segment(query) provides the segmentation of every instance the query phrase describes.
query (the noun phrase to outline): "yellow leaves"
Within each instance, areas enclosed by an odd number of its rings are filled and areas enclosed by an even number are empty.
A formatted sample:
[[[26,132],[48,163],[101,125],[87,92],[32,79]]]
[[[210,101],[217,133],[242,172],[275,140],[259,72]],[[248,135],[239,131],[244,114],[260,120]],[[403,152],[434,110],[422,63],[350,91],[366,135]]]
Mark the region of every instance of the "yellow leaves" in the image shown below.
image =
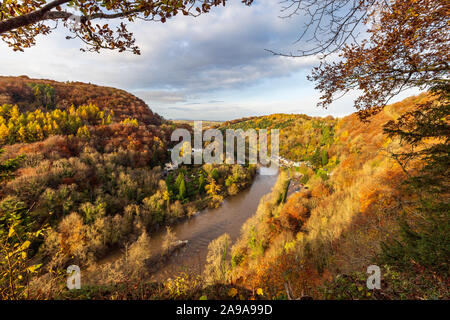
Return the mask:
[[[347,138],[349,134],[348,130],[346,130],[340,135],[340,139],[346,139]]]
[[[81,138],[84,138],[89,139],[91,137],[90,132],[87,126],[85,125],[81,127],[77,130],[77,136]]]
[[[234,297],[236,296],[238,292],[236,288],[231,288],[228,293],[228,294],[230,297]]]
[[[257,295],[258,295],[262,296],[263,294],[263,289],[262,288],[258,288],[256,291]]]
[[[389,146],[392,141],[392,140],[391,138],[387,138],[383,144],[383,148],[385,148],[385,149]]]
[[[185,296],[188,292],[194,288],[200,288],[201,278],[198,276],[194,277],[185,273],[181,273],[180,275],[174,279],[170,278],[163,282],[164,287],[168,290],[169,294],[174,297],[181,297]],[[200,296],[200,300],[207,300],[207,295]]]
[[[137,127],[139,126],[138,121],[137,119],[127,118],[120,122],[120,123],[124,125],[128,125],[130,126]]]
[[[112,123],[112,112],[105,110],[101,110],[93,104],[79,106],[77,109],[72,105],[68,110],[58,109],[44,113],[38,109],[32,112],[21,113],[16,105],[8,108],[0,105],[0,143],[32,142],[42,140],[50,135],[57,134],[66,134],[64,135],[78,134],[79,136],[89,138],[90,134],[87,125],[99,125],[97,124],[107,125]],[[133,125],[137,125],[137,119],[130,120]]]
[[[293,241],[287,242],[285,243],[284,248],[287,253],[288,253],[295,248],[295,242],[296,242],[294,239]]]
[[[3,139],[4,141],[9,135],[9,130],[5,123],[1,123],[0,126],[0,143],[3,143]]]
[[[170,194],[167,190],[163,192],[163,199],[166,201],[170,200]]]

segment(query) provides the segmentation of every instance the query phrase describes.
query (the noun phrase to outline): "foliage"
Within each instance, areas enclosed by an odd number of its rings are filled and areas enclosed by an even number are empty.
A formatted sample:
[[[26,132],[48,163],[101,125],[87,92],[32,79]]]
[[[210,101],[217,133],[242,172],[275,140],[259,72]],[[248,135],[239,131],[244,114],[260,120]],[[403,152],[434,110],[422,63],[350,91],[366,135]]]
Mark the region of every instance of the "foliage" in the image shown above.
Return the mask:
[[[418,299],[449,298],[445,284],[448,280],[449,233],[448,212],[448,103],[441,90],[441,95],[432,93],[409,98],[402,102],[389,106],[365,123],[361,122],[357,113],[338,120],[333,127],[333,141],[326,150],[328,157],[317,146],[310,155],[310,162],[320,162],[320,167],[314,170],[305,164],[293,171],[305,185],[296,193],[291,194],[284,205],[279,203],[283,183],[279,181],[274,189],[280,193],[268,195],[261,200],[255,216],[249,219],[243,227],[241,237],[232,248],[232,277],[249,288],[261,288],[271,298],[286,298],[286,284],[292,289],[291,295],[297,297],[308,296],[331,299]],[[367,290],[365,285],[366,273],[354,274],[372,264],[384,265],[382,291],[376,292]]]
[[[280,144],[279,149],[281,157],[294,161],[304,161],[317,168],[324,166],[322,159],[325,160],[325,152],[328,156],[331,147],[334,141],[334,127],[337,121],[331,117],[323,118],[315,118],[304,115],[286,114],[274,114],[268,116],[238,119],[222,123],[219,127],[220,130],[231,129],[240,129],[244,130],[253,129],[267,129],[268,138],[268,145],[270,145],[271,129],[279,129],[279,138]]]
[[[110,124],[111,119],[110,114],[100,110],[97,106],[91,104],[80,106],[76,108],[72,106],[68,111],[57,109],[50,112],[43,113],[39,108],[33,112],[20,113],[17,105],[2,105],[0,113],[0,144],[13,144],[19,142],[31,142],[43,140],[51,135],[63,134],[64,135],[76,135],[89,138],[90,134],[86,125],[95,125],[99,124],[106,125]]]
[[[405,273],[394,271],[389,265],[383,265],[382,272],[381,289],[372,290],[368,289],[366,284],[367,274],[362,272],[353,272],[348,275],[340,275],[326,282],[319,288],[321,297],[325,299],[340,300],[416,300],[425,299],[432,300],[449,298],[448,288],[444,279],[438,278],[436,282],[437,275],[423,270],[416,270],[416,274],[407,276]]]
[[[13,173],[19,168],[20,164],[25,157],[24,155],[20,155],[12,159],[8,159],[1,162],[0,163],[0,182],[3,182],[13,178]],[[5,150],[1,149],[0,148],[0,156],[4,151]]]
[[[34,102],[37,107],[42,107],[46,109],[51,109],[55,107],[55,90],[51,85],[47,84],[35,83],[31,83],[30,86],[32,89],[35,100]]]
[[[14,77],[10,77],[0,76],[0,105],[18,105],[20,111],[24,113],[38,109],[43,107],[43,112],[50,111],[57,107],[62,110],[68,111],[73,104],[75,107],[92,104],[104,111],[113,111],[113,116],[117,122],[127,119],[139,119],[139,125],[155,125],[159,126],[163,124],[163,119],[157,114],[152,112],[150,108],[140,99],[122,90],[78,82],[60,82],[48,80],[39,80],[31,79],[26,76]],[[45,107],[45,101],[40,98],[36,98],[33,88],[46,88],[44,92],[50,90],[52,98],[52,107]]]
[[[42,237],[46,227],[41,227],[36,231],[32,231],[31,223],[26,216],[25,207],[23,203],[14,198],[7,198],[0,203],[0,297],[2,300],[9,299],[21,299],[30,297],[30,290],[29,285],[31,278],[42,265],[32,262],[30,253],[32,250],[32,244],[37,240]]]
[[[217,184],[215,179],[211,178],[209,184],[205,186],[206,192],[211,198],[210,205],[210,206],[214,208],[219,206],[223,199],[223,198],[219,193],[221,190],[221,186]]]
[[[166,229],[166,234],[165,234],[162,246],[162,253],[166,255],[170,253],[175,243],[176,239],[176,237],[171,228],[168,226]]]
[[[115,29],[107,24],[102,24],[101,20],[112,19],[120,19],[132,22],[139,18],[148,21],[159,21],[163,23],[179,14],[194,16],[209,12],[213,6],[225,5],[225,1],[211,0],[203,0],[199,1],[191,0],[158,2],[154,1],[114,1],[110,0],[104,1],[93,0],[85,1],[79,1],[61,0],[21,2],[16,0],[12,0],[3,3],[0,7],[1,18],[0,23],[0,33],[3,40],[16,51],[35,45],[35,40],[38,35],[48,35],[52,29],[49,25],[52,21],[61,22],[72,34],[67,39],[77,38],[82,40],[87,46],[86,50],[98,52],[102,49],[115,49],[121,52],[128,50],[140,55],[140,50],[135,44],[135,40],[132,33],[127,30],[126,23],[122,22]],[[82,14],[77,19],[73,18],[73,13],[66,9],[71,9]],[[251,4],[252,0],[243,0],[246,5]]]

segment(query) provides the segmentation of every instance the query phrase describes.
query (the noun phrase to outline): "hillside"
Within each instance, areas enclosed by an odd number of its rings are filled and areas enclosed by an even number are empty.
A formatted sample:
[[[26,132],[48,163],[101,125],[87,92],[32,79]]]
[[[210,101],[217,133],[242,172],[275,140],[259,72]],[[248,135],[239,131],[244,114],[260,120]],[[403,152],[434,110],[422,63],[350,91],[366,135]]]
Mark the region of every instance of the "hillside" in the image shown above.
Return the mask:
[[[250,128],[281,128],[280,151],[283,156],[313,161],[316,153],[318,161],[311,167],[303,166],[287,170],[280,175],[277,185],[271,193],[261,200],[257,213],[243,226],[241,238],[233,247],[230,253],[229,275],[235,284],[253,290],[260,288],[267,297],[281,299],[307,297],[333,299],[389,299],[448,298],[448,261],[450,244],[448,236],[448,192],[427,194],[425,186],[411,187],[407,179],[421,172],[424,164],[417,158],[404,161],[398,155],[410,150],[400,139],[386,135],[382,128],[389,120],[398,120],[403,113],[414,111],[419,106],[434,100],[429,95],[423,94],[389,106],[366,122],[360,122],[357,113],[340,119],[318,119],[297,115],[275,115],[228,122],[231,127]],[[369,265],[379,265],[382,273],[382,290],[371,291],[366,288],[366,270]],[[283,201],[285,191],[290,180],[299,178],[305,187]],[[448,186],[448,166],[445,172],[434,172],[440,175],[443,183]],[[445,138],[426,141],[431,146]],[[424,225],[435,226],[431,229],[424,229]],[[419,217],[417,212],[427,212],[431,211]],[[428,210],[422,207],[425,200]]]

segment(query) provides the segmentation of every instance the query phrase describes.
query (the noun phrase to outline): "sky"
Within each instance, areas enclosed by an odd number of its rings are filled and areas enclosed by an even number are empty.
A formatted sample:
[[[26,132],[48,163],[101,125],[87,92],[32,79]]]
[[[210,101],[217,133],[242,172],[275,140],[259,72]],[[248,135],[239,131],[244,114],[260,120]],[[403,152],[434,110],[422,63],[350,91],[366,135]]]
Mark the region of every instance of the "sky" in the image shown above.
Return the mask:
[[[305,78],[318,63],[317,57],[295,58],[275,56],[264,49],[288,53],[304,48],[308,43],[295,43],[303,27],[302,16],[296,16],[290,19],[280,19],[281,6],[277,0],[256,0],[252,6],[245,6],[238,0],[231,0],[226,7],[213,8],[211,12],[196,18],[177,16],[164,24],[140,21],[129,25],[129,30],[135,34],[137,44],[141,50],[141,55],[134,55],[128,52],[104,51],[100,53],[85,53],[78,50],[84,45],[78,40],[66,40],[67,31],[62,26],[48,36],[38,36],[37,45],[22,52],[14,52],[0,40],[0,75],[11,76],[26,75],[32,78],[49,79],[60,81],[79,81],[123,89],[144,100],[152,110],[169,119],[210,120],[229,120],[243,117],[276,113],[301,113],[313,116],[331,116],[341,117],[354,112],[353,101],[358,93],[351,93],[333,104],[326,110],[315,106],[321,93],[314,89],[314,84]],[[398,101],[414,92],[405,92],[393,101]]]

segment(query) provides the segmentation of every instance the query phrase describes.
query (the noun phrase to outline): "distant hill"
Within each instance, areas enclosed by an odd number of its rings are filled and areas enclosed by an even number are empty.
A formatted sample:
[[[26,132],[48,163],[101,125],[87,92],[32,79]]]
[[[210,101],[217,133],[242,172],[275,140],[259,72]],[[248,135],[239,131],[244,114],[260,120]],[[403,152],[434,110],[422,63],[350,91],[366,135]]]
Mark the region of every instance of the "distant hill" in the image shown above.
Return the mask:
[[[14,77],[8,77],[0,76],[0,105],[7,104],[17,104],[22,112],[31,111],[37,108],[43,109],[43,99],[47,104],[46,109],[52,109],[52,107],[65,108],[69,108],[72,104],[76,107],[85,104],[91,103],[96,105],[101,109],[112,109],[117,120],[123,120],[126,118],[136,118],[142,123],[148,125],[150,124],[159,125],[163,122],[162,117],[155,113],[148,107],[144,101],[129,93],[123,90],[78,82],[59,82],[51,80],[37,79],[32,79],[26,76]]]

